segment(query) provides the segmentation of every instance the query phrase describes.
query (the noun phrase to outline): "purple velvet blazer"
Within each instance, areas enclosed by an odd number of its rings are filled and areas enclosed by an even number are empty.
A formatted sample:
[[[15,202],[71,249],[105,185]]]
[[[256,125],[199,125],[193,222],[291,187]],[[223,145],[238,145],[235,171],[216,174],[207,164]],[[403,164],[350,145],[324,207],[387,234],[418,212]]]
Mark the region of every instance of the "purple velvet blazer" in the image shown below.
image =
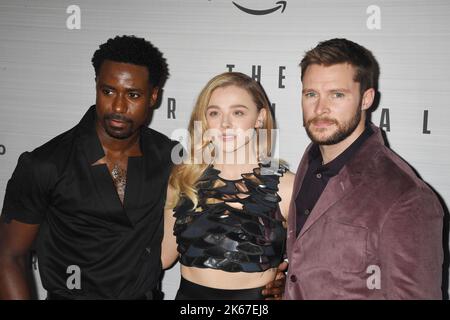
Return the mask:
[[[301,161],[296,176],[292,200],[289,212],[287,250],[289,264],[284,299],[442,299],[441,286],[443,255],[442,235],[443,225],[443,210],[435,194],[413,171],[402,159],[384,145],[380,129],[372,125],[374,132],[353,157],[343,168],[339,174],[331,179],[310,215],[298,237],[296,237],[296,212],[295,201],[308,166],[308,148]]]

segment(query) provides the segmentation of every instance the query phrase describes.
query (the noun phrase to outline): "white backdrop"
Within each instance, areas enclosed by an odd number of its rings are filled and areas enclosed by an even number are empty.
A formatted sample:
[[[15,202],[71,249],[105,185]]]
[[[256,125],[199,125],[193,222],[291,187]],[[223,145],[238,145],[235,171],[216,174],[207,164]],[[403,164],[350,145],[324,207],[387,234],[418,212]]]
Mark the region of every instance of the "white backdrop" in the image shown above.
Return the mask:
[[[76,124],[89,106],[95,102],[94,73],[89,61],[99,44],[116,35],[131,34],[147,38],[163,52],[169,63],[171,75],[165,88],[161,106],[155,113],[151,127],[169,136],[175,129],[185,128],[195,99],[201,88],[212,76],[227,70],[229,65],[260,80],[275,107],[280,132],[279,155],[289,162],[294,172],[309,141],[301,125],[299,63],[304,52],[323,40],[335,37],[346,37],[370,49],[377,58],[381,69],[380,83],[381,101],[371,120],[385,129],[391,147],[412,165],[426,182],[430,184],[448,205],[450,201],[450,127],[447,122],[450,117],[450,61],[450,3],[446,0],[292,0],[286,1],[266,0],[133,0],[126,1],[0,0],[0,207],[2,203],[6,185],[21,152],[33,149]],[[163,287],[167,299],[173,299],[179,280],[178,265],[164,276]],[[175,107],[174,117],[168,112]]]

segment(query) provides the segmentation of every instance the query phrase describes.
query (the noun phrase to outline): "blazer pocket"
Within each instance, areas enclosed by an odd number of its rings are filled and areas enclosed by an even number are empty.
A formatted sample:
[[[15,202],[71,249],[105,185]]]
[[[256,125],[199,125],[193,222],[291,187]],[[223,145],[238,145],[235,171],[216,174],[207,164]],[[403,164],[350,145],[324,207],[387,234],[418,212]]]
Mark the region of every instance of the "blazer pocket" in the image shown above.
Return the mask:
[[[320,244],[320,260],[330,268],[345,272],[360,272],[364,270],[366,262],[366,253],[368,232],[367,228],[330,220],[328,220],[326,224],[322,240]]]

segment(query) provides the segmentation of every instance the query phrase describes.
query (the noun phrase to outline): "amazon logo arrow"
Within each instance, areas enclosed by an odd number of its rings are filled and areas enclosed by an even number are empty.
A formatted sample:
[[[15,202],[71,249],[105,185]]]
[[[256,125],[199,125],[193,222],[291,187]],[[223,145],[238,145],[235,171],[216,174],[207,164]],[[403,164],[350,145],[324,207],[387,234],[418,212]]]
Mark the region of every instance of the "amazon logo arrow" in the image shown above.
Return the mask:
[[[232,3],[239,9],[244,12],[249,14],[256,15],[266,15],[274,12],[281,8],[281,13],[283,13],[286,7],[287,3],[287,1],[279,1],[275,3],[278,4],[274,7],[269,9],[259,10],[257,10],[246,8],[240,5],[233,1]]]

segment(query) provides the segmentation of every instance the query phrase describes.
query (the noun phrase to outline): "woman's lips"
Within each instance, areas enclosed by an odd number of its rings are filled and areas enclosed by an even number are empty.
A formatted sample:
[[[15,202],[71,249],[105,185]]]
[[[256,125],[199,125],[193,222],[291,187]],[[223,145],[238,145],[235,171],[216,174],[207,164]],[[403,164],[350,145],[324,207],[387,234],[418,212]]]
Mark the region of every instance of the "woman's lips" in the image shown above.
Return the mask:
[[[235,135],[222,135],[221,137],[223,141],[231,141],[235,139]]]

